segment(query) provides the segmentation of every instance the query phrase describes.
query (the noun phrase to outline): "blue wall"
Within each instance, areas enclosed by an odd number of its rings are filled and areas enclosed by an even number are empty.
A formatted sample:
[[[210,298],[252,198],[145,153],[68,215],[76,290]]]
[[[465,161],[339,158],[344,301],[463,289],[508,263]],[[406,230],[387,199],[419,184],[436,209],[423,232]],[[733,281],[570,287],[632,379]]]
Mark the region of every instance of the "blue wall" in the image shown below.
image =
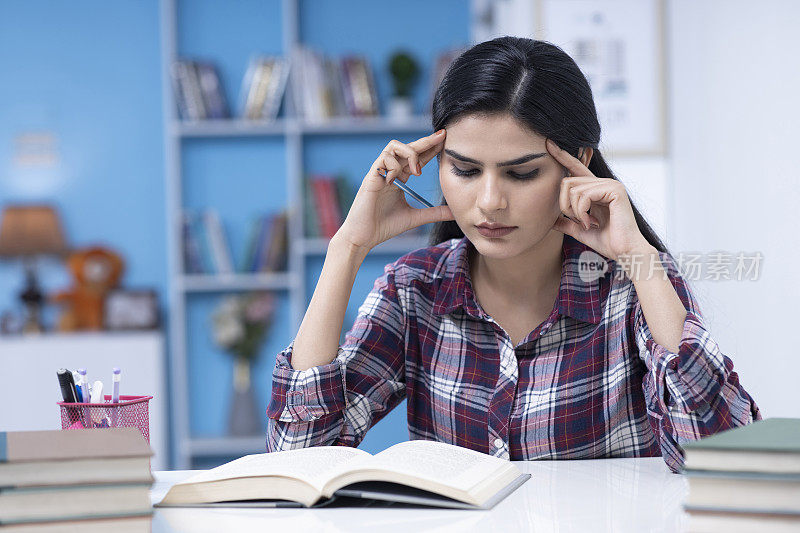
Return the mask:
[[[166,304],[167,276],[158,5],[156,0],[58,2],[41,0],[0,4],[0,138],[0,202],[49,200],[59,206],[72,245],[103,242],[121,251],[128,262],[126,286],[155,286]],[[389,53],[400,46],[416,55],[424,72],[414,92],[417,113],[429,104],[430,72],[436,55],[443,49],[468,44],[468,2],[460,0],[391,2],[302,1],[300,39],[334,56],[350,52],[364,53],[372,62],[383,112],[391,90],[386,64]],[[282,208],[286,203],[284,140],[280,137],[241,139],[183,139],[184,205],[191,208],[213,207],[219,211],[237,263],[243,258],[251,220],[262,212]],[[228,2],[192,0],[179,3],[178,50],[182,56],[212,59],[218,66],[229,102],[238,110],[239,88],[251,53],[282,54],[280,1],[246,0]],[[209,332],[210,316],[221,295],[189,295],[188,317],[189,377],[192,407],[190,425],[195,436],[221,436],[225,431],[231,373],[230,357],[212,344]],[[407,143],[420,135],[317,136],[304,140],[304,165],[307,172],[341,172],[348,176],[355,188],[384,145],[394,136]],[[58,134],[61,162],[56,168],[32,171],[15,167],[12,155],[15,134],[41,128]],[[285,304],[264,346],[255,374],[259,404],[267,405],[274,354],[294,338]],[[374,452],[408,437],[403,404],[369,432],[362,448]],[[357,276],[344,328],[349,329],[359,306],[386,264],[397,257],[383,255],[369,258]],[[22,282],[19,265],[0,264],[0,310],[12,307]],[[43,283],[49,291],[67,286],[69,281],[60,265],[48,262],[43,270]],[[430,200],[438,198],[437,170],[430,165],[415,187]],[[308,260],[309,300],[322,262],[322,257]],[[199,393],[208,376],[218,376],[204,395]]]
[[[45,201],[55,203],[60,210],[66,236],[73,247],[101,243],[120,251],[128,262],[124,282],[129,287],[156,287],[163,296],[167,279],[164,220],[163,152],[157,3],[136,1],[113,2],[93,1],[61,2],[56,0],[1,2],[0,10],[0,203]],[[48,130],[56,135],[60,162],[52,168],[25,168],[14,163],[15,136],[26,132]],[[15,308],[22,283],[21,265],[2,262],[0,266],[0,310]],[[72,283],[61,265],[48,261],[43,265],[43,284],[48,291],[66,288]],[[48,319],[54,319],[51,308]]]

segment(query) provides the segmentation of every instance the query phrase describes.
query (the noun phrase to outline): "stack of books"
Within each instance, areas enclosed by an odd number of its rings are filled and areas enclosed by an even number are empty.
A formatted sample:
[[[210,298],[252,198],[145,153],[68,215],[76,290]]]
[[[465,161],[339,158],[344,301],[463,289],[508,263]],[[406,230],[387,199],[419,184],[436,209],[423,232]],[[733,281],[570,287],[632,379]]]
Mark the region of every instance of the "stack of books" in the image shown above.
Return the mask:
[[[769,418],[729,430],[683,445],[685,460],[683,472],[688,477],[690,493],[683,506],[689,517],[689,530],[694,532],[749,531],[767,532],[800,531],[800,419],[786,418]]]
[[[0,432],[0,524],[4,533],[21,532],[31,533],[64,531],[129,533],[150,531],[152,513],[149,492],[153,479],[150,469],[151,449],[137,428],[109,428],[100,429]]]
[[[260,215],[253,223],[244,261],[240,268],[242,272],[280,272],[286,270],[288,262],[288,211],[284,209]]]
[[[289,83],[292,91],[297,115],[311,122],[317,122],[336,117],[370,117],[379,115],[379,103],[372,68],[366,57],[352,54],[338,58],[333,58],[306,46],[298,46],[292,51],[291,60],[292,64]]]
[[[213,208],[199,210],[186,209],[182,214],[182,240],[184,271],[188,274],[231,274],[237,271],[246,273],[261,272],[277,272],[286,270],[288,255],[288,213],[285,209],[264,214],[257,217],[252,224],[245,257],[238,269],[235,267],[228,237],[218,214]]]

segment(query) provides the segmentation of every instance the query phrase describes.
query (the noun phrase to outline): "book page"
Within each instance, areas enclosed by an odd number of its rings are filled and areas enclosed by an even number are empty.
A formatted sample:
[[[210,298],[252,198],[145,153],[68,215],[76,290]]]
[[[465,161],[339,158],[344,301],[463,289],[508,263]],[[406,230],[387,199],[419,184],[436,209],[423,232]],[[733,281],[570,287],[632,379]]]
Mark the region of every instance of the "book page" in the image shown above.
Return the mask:
[[[412,440],[397,444],[361,462],[358,466],[367,465],[371,468],[380,468],[438,482],[461,490],[468,491],[478,484],[513,466],[508,461],[462,447],[434,441],[420,440]]]
[[[319,489],[323,486],[330,473],[360,458],[371,457],[369,453],[355,448],[340,446],[323,446],[268,453],[248,455],[191,477],[179,484],[199,483],[226,479],[265,476],[282,476],[300,479]]]

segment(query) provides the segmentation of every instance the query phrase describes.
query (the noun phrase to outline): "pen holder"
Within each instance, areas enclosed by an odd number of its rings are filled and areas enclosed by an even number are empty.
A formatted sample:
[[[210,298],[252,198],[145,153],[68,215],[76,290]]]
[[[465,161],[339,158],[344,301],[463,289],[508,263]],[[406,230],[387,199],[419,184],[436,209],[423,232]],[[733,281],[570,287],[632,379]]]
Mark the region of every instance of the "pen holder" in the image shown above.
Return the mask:
[[[149,401],[153,396],[129,396],[121,395],[118,403],[111,403],[111,395],[104,395],[104,403],[83,403],[57,402],[60,407],[62,429],[106,428],[111,427],[134,427],[138,428],[149,444]]]

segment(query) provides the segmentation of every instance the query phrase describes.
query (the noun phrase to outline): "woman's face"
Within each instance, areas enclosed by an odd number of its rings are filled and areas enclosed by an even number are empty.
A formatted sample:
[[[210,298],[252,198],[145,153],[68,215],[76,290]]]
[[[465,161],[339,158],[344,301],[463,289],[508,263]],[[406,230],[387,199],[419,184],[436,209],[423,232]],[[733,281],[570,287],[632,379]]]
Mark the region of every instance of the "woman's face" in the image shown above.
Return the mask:
[[[561,213],[558,202],[560,184],[564,175],[564,169],[547,151],[544,137],[526,129],[508,115],[496,115],[486,116],[470,115],[447,127],[446,139],[441,155],[439,175],[443,195],[454,216],[456,223],[481,254],[498,258],[513,257],[534,246],[546,236]],[[508,234],[498,237],[482,235],[477,226],[488,222],[514,227]]]

